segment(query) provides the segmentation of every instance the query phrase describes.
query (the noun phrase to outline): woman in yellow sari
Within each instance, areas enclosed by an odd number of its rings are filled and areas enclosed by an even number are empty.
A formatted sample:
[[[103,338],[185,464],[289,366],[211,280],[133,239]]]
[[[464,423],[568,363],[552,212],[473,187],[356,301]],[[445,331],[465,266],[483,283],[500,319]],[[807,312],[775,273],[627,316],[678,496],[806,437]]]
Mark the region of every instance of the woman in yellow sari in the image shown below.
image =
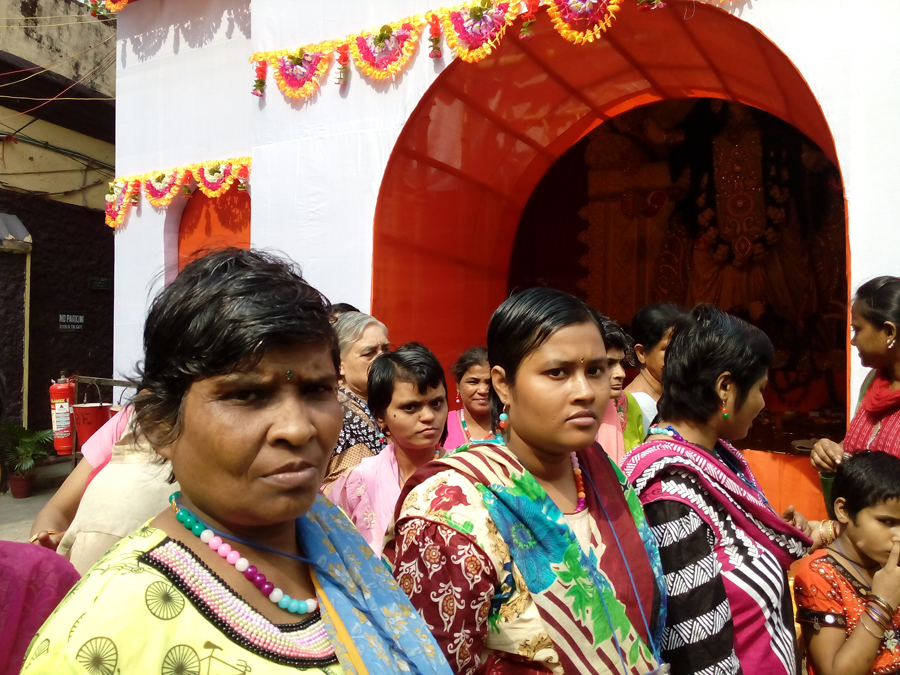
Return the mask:
[[[169,508],[110,550],[83,578],[34,637],[22,673],[113,675],[120,673],[325,673],[450,673],[426,627],[383,565],[339,510],[316,493],[341,427],[342,415],[337,396],[338,349],[327,302],[288,262],[253,251],[226,249],[191,263],[153,302],[144,330],[145,355],[134,405],[137,429],[168,462],[181,487]]]

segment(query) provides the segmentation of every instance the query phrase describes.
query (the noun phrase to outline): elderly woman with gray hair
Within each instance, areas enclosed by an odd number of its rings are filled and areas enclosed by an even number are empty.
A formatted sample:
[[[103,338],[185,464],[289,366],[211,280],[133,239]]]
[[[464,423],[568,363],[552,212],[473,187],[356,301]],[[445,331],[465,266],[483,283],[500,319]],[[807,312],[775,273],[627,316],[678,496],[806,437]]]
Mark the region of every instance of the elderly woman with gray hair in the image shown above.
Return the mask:
[[[333,482],[353,469],[364,459],[378,454],[387,442],[367,404],[368,392],[368,371],[375,358],[380,354],[389,351],[388,332],[384,324],[368,314],[352,311],[341,314],[333,325],[338,338],[341,359],[338,397],[343,409],[343,426],[337,443],[328,464],[320,493],[324,493]]]

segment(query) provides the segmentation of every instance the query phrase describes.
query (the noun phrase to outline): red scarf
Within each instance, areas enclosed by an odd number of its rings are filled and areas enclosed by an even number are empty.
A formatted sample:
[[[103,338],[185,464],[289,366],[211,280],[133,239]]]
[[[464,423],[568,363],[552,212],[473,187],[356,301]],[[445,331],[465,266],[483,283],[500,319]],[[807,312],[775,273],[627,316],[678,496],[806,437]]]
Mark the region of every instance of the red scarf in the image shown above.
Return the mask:
[[[889,389],[891,382],[879,372],[866,393],[862,403],[861,408],[874,415],[882,417],[895,411],[900,410],[900,389],[893,391]]]
[[[866,449],[885,451],[895,455],[900,455],[900,390],[894,391],[889,389],[890,381],[879,372],[866,392],[859,409],[850,422],[844,442],[845,451],[852,454]]]

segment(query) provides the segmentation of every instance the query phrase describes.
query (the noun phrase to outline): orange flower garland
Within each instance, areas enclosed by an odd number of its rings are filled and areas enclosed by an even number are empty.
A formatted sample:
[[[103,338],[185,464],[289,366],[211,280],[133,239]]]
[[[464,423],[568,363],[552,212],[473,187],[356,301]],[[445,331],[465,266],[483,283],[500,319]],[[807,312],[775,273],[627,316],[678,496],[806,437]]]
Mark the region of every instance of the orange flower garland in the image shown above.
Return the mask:
[[[223,162],[207,162],[195,165],[194,173],[198,187],[207,197],[216,198],[227,192],[237,178],[242,166],[249,166],[250,158],[242,158]]]
[[[105,221],[108,226],[114,228],[120,228],[133,202],[140,193],[141,181],[137,179],[127,178],[113,181],[110,186],[106,199],[105,212],[106,216]]]
[[[105,0],[105,4],[108,10],[112,12],[117,12],[123,9],[134,0]]]
[[[384,25],[377,31],[362,32],[349,38],[349,46],[353,59],[360,71],[372,79],[379,80],[395,77],[406,65],[419,43],[420,33],[424,21],[419,15]]]
[[[251,62],[266,62],[271,66],[277,86],[285,96],[298,99],[306,99],[319,87],[320,81],[328,70],[336,43],[331,41],[306,46],[296,50],[280,50],[254,53],[250,58]]]
[[[237,181],[240,189],[246,189],[252,164],[250,156],[218,161],[209,161],[161,171],[149,172],[145,174],[120,177],[111,182],[106,199],[106,225],[115,228],[121,227],[131,206],[137,203],[142,189],[148,201],[157,208],[165,208],[195,180],[199,189],[208,197],[215,198],[225,193]]]
[[[169,206],[173,200],[181,191],[183,186],[192,179],[192,174],[190,168],[178,168],[168,172],[161,172],[152,177],[148,174],[142,182],[145,196],[154,207],[161,208]]]
[[[593,2],[586,0],[550,0],[548,11],[553,23],[554,28],[567,40],[576,44],[585,44],[599,39],[610,26],[615,16],[615,12],[620,9],[620,0],[600,0]]]
[[[494,2],[490,0],[480,0],[474,4],[461,6],[451,10],[444,10],[440,12],[447,44],[457,57],[469,63],[476,63],[490,54],[504,36],[506,29],[517,18],[518,12],[513,9],[512,5],[518,6],[518,2]]]

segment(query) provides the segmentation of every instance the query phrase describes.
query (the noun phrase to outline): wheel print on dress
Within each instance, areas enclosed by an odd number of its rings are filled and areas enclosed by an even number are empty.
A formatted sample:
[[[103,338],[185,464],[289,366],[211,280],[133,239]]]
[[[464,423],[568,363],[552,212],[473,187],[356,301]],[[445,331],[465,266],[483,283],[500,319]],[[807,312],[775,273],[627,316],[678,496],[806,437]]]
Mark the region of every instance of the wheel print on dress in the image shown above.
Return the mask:
[[[169,620],[178,616],[184,608],[185,600],[182,594],[171,584],[165,581],[157,581],[149,585],[145,593],[145,600],[148,610],[157,618],[164,620]]]
[[[118,656],[117,648],[111,639],[104,637],[95,637],[84,643],[77,653],[76,660],[85,670],[88,675],[115,675]]]
[[[164,659],[161,671],[161,675],[199,675],[201,667],[200,659],[198,654],[191,646],[181,644],[174,647],[168,651]]]

